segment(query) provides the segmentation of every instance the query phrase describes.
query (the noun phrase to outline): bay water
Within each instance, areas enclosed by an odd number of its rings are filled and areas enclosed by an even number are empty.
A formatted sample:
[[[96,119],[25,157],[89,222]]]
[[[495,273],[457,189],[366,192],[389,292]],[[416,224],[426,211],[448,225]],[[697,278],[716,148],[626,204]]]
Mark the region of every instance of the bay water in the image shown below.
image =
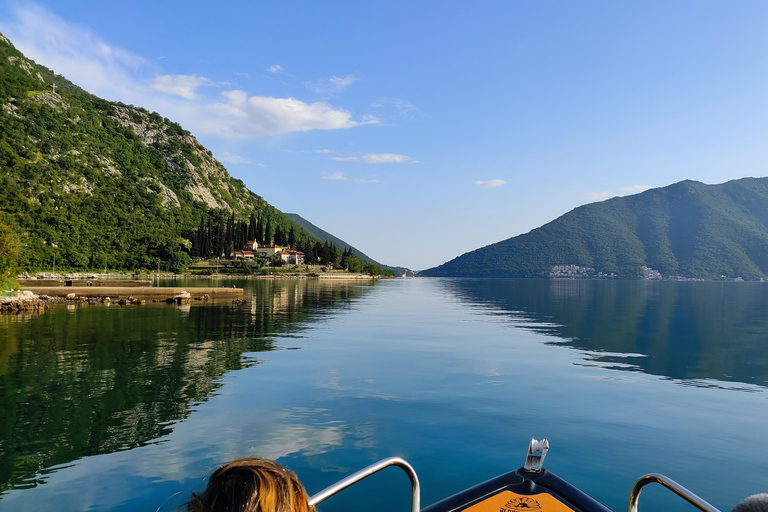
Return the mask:
[[[201,491],[210,473],[223,462],[246,454],[272,458],[296,472],[311,494],[380,458],[396,455],[407,459],[419,473],[424,506],[523,464],[529,438],[548,438],[552,446],[544,465],[617,511],[626,509],[629,489],[642,474],[661,471],[725,511],[749,494],[768,491],[768,283],[399,279],[362,282],[311,280],[246,280],[198,281],[197,285],[243,286],[249,304],[58,306],[38,316],[0,316],[0,510],[129,510],[170,511],[182,506],[192,491]],[[390,468],[320,505],[321,512],[409,510],[409,479]],[[689,510],[687,503],[653,486],[643,493],[640,510]]]

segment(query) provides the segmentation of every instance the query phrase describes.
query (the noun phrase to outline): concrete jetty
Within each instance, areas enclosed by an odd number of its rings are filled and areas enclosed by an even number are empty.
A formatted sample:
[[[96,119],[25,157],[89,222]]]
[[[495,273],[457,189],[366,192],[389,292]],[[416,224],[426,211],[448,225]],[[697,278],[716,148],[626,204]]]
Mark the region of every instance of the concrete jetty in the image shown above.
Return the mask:
[[[108,280],[104,279],[19,279],[17,280],[22,288],[27,287],[56,287],[60,286],[75,287],[152,287],[152,280],[128,280],[112,279]]]
[[[137,299],[158,300],[163,300],[174,297],[183,292],[189,292],[192,298],[203,298],[207,295],[211,299],[241,299],[243,295],[243,288],[205,287],[134,287],[106,286],[77,287],[57,286],[32,286],[20,283],[20,289],[24,291],[28,290],[38,295],[46,295],[56,297],[66,297],[73,293],[78,297],[86,297],[118,299],[131,296]]]

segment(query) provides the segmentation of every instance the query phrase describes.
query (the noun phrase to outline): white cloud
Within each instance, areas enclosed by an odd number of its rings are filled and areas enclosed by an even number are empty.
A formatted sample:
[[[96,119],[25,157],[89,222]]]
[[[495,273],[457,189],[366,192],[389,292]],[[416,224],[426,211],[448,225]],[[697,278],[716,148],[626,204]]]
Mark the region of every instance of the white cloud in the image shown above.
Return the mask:
[[[262,167],[266,167],[265,164],[261,163],[262,162],[257,162],[257,164],[255,165]]]
[[[257,96],[249,96],[245,91],[233,90],[220,93],[226,101],[211,105],[210,110],[216,119],[208,128],[209,131],[215,131],[223,135],[258,137],[300,131],[317,130],[331,130],[355,127],[365,124],[375,124],[377,121],[356,121],[352,119],[352,114],[344,109],[337,109],[324,102],[317,102],[309,104],[293,98],[280,98]]]
[[[622,191],[627,192],[631,194],[638,193],[639,193],[650,189],[654,187],[642,185],[632,185],[630,186],[621,188]]]
[[[597,192],[588,192],[583,195],[587,201],[599,201],[615,197],[621,197],[638,193],[651,189],[651,186],[639,185],[633,185],[620,188],[621,192],[611,192],[607,191]]]
[[[606,199],[611,197],[615,197],[617,194],[612,193],[605,191],[600,192],[588,192],[584,194],[586,200],[591,201],[597,201]]]
[[[323,175],[320,179],[351,182],[362,183],[380,183],[380,180],[374,179],[358,179],[348,178],[344,176],[341,172],[333,172],[335,173]]]
[[[206,78],[193,75],[161,75],[154,78],[150,86],[151,89],[173,95],[180,96],[189,100],[195,100],[199,97],[195,94],[195,89],[201,86],[212,85],[212,81]]]
[[[499,179],[493,179],[495,180],[481,181],[476,181],[475,184],[476,186],[486,188],[493,188],[498,187],[507,183],[505,180]]]
[[[218,158],[222,162],[238,165],[236,164],[246,164],[251,162],[248,159],[237,155],[233,155],[228,152],[224,152],[224,154]],[[260,163],[256,165],[261,165]]]
[[[335,157],[331,160],[365,163],[381,164],[382,163],[420,163],[419,161],[405,155],[388,153],[370,153],[354,157]]]
[[[235,90],[224,91],[219,95],[201,91],[201,86],[226,85],[196,74],[176,75],[164,74],[159,66],[135,54],[110,45],[87,28],[67,22],[43,8],[35,5],[25,5],[15,9],[0,24],[0,30],[28,57],[66,77],[93,94],[107,99],[141,106],[178,122],[194,133],[212,133],[225,137],[257,137],[312,130],[333,130],[379,123],[378,119],[370,116],[355,117],[348,111],[323,102],[305,103],[298,99],[266,97]],[[339,90],[358,80],[350,75],[344,78],[333,77],[327,81],[328,86]],[[276,72],[279,66],[272,66]]]
[[[333,76],[329,78],[306,83],[305,85],[314,92],[320,94],[331,94],[340,92],[360,79],[350,74],[345,77],[341,77]]]
[[[324,149],[318,149],[314,152],[325,154],[329,154],[334,152],[332,150]]]
[[[283,73],[286,71],[285,70],[282,66],[278,65],[275,65],[268,68],[268,71],[272,73]]]

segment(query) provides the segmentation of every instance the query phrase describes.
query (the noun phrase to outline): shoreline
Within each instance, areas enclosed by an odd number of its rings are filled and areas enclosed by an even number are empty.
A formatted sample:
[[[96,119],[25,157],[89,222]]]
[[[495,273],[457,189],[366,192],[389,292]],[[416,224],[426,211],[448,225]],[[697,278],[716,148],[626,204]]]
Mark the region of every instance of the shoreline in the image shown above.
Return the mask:
[[[18,283],[29,285],[36,281],[59,281],[63,283],[67,281],[73,281],[72,288],[78,288],[82,286],[81,282],[86,281],[98,282],[103,281],[113,281],[116,285],[120,281],[147,280],[151,283],[155,279],[199,279],[203,280],[218,279],[313,279],[326,280],[330,279],[347,280],[365,280],[388,279],[387,277],[373,276],[366,274],[342,272],[306,272],[240,275],[234,274],[209,274],[203,275],[187,273],[182,274],[160,273],[126,273],[122,274],[110,273],[51,273],[41,272],[34,275],[25,274],[16,277]]]

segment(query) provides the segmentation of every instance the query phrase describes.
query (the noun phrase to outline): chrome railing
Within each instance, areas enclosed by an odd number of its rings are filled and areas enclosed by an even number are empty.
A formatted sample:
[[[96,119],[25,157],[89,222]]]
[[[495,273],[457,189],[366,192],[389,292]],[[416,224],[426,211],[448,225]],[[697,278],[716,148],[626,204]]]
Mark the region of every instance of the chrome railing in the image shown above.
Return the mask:
[[[630,494],[629,503],[629,512],[638,512],[638,504],[641,491],[647,485],[651,483],[658,483],[675,493],[700,510],[707,512],[720,512],[719,510],[695,494],[673,480],[663,475],[653,473],[642,476],[634,485]]]
[[[410,464],[401,458],[397,457],[391,457],[377,462],[347,477],[317,493],[310,498],[309,504],[313,506],[318,504],[335,494],[369,476],[389,466],[397,466],[404,470],[410,479],[412,488],[412,512],[420,512],[420,485],[415,471]]]

